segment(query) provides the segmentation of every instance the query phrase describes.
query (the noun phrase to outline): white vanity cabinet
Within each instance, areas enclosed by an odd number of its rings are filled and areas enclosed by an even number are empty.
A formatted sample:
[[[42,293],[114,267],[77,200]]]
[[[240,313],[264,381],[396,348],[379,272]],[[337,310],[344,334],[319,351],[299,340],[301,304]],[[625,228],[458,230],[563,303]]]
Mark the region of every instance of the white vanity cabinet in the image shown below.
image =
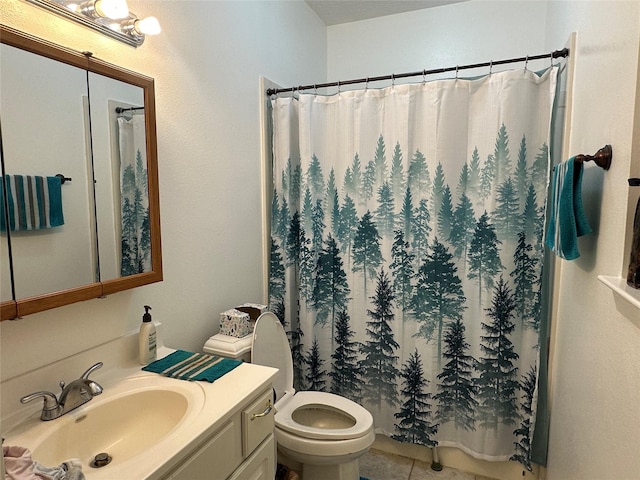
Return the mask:
[[[170,473],[162,478],[164,480],[273,480],[275,471],[275,462],[274,411],[272,403],[272,390],[270,386],[240,404],[237,410],[203,442],[199,444],[187,458]]]

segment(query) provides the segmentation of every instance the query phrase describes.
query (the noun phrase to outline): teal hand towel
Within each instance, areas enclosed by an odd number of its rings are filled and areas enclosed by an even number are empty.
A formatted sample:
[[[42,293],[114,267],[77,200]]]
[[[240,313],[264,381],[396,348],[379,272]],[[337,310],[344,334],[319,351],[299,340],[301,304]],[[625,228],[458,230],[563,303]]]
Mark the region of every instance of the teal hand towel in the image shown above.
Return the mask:
[[[583,164],[575,161],[575,156],[556,166],[553,173],[551,196],[549,200],[549,220],[545,242],[548,247],[558,256],[567,260],[574,260],[580,256],[577,238],[592,232],[587,219],[582,202],[582,186]]]
[[[142,370],[161,374],[173,378],[192,381],[196,381],[200,380],[204,381],[213,382],[234,369],[242,363],[242,361],[204,354],[185,351],[181,350],[177,350],[163,358],[155,361],[148,365],[142,368]]]
[[[8,209],[6,214],[4,201],[0,201],[0,231],[6,231],[8,219],[10,231],[24,231],[44,229],[64,225],[62,202],[61,181],[59,177],[54,176],[46,177],[40,176],[6,175],[4,181],[0,183],[0,198],[3,194],[3,189],[7,191]]]

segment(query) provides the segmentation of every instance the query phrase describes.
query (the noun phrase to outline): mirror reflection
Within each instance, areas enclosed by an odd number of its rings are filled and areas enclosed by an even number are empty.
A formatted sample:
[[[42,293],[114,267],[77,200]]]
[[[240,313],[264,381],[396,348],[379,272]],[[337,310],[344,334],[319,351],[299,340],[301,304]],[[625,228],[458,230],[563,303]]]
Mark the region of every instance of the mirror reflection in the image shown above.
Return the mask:
[[[142,88],[111,78],[89,72],[89,82],[95,179],[97,228],[99,243],[99,268],[101,281],[151,271],[151,256],[146,147],[146,131],[144,109],[144,92]]]
[[[80,301],[98,297],[162,280],[154,88],[153,79],[25,35],[8,27],[0,26],[0,109],[4,180],[0,182],[2,202],[0,233],[0,260],[2,320],[30,314]]]
[[[92,205],[93,194],[91,158],[87,154],[88,96],[85,70],[6,45],[1,45],[0,96],[6,191],[9,197],[9,218],[15,292],[17,298],[31,297],[58,290],[73,288],[97,281],[97,264],[95,236],[95,220]],[[6,250],[7,235],[4,226],[2,250]],[[64,182],[57,174],[71,179]],[[3,301],[6,296],[3,286]]]
[[[7,234],[6,229],[0,233],[0,302],[4,303],[15,300],[13,289],[12,268],[8,248]],[[4,160],[0,154],[0,165],[2,168],[2,172],[4,172]],[[0,202],[4,203],[4,196],[0,194]],[[2,182],[0,182],[0,189],[2,189]],[[5,209],[6,211],[6,206],[3,205]],[[4,222],[6,225],[6,220]]]

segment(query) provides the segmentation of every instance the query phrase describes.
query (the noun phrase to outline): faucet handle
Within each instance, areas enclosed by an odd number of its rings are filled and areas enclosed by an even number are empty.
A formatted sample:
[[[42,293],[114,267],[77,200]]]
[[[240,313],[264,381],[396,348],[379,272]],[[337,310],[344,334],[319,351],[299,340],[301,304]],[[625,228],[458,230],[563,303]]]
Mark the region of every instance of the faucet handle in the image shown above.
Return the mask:
[[[82,374],[81,379],[87,380],[90,374],[103,366],[103,362],[97,362],[97,363],[93,365]]]
[[[59,417],[63,409],[55,395],[53,393],[46,391],[39,391],[25,396],[20,399],[21,403],[25,404],[37,398],[44,397],[44,406],[40,416],[41,420],[46,421]]]
[[[44,406],[43,410],[52,410],[58,407],[58,402],[57,398],[53,393],[46,391],[40,391],[25,396],[20,399],[20,402],[24,404],[41,397],[44,399]]]

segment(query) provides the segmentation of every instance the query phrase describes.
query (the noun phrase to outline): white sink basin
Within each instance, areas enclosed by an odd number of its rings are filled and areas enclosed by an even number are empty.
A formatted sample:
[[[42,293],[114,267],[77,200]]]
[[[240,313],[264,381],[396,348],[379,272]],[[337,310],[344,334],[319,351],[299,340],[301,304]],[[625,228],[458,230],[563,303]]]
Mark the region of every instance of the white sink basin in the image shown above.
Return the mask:
[[[144,453],[149,453],[171,434],[178,434],[192,423],[199,415],[205,402],[205,394],[199,383],[177,380],[153,375],[128,378],[111,387],[105,386],[103,394],[95,397],[83,406],[57,419],[50,421],[31,420],[16,436],[9,434],[4,445],[19,445],[30,449],[34,460],[46,466],[56,466],[73,457],[81,460],[83,473],[89,478],[112,478],[122,464]],[[104,452],[112,459],[108,465],[98,468],[91,467],[96,455]]]

